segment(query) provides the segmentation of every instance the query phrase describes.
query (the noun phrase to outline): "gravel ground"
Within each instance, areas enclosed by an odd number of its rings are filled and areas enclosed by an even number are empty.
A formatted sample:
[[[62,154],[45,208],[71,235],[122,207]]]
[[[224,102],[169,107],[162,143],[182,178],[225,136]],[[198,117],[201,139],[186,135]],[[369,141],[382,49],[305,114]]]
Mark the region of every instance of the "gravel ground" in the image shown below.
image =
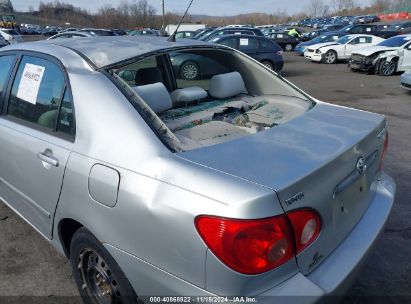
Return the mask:
[[[312,63],[294,54],[285,54],[286,62],[283,76],[316,98],[336,104],[384,114],[388,118],[390,145],[385,167],[387,172],[392,175],[397,183],[397,196],[393,211],[385,230],[375,249],[356,282],[344,299],[344,303],[398,303],[411,302],[411,206],[408,201],[411,196],[411,144],[409,131],[411,127],[411,94],[401,89],[399,85],[399,75],[386,78],[378,76],[351,72],[345,63],[330,65]],[[3,204],[0,204],[0,283],[0,296],[44,296],[48,299],[61,299],[57,296],[74,296],[78,294],[73,282],[68,261],[60,255],[33,229]],[[46,298],[37,298],[38,303],[44,302]],[[30,298],[30,303],[37,300]]]

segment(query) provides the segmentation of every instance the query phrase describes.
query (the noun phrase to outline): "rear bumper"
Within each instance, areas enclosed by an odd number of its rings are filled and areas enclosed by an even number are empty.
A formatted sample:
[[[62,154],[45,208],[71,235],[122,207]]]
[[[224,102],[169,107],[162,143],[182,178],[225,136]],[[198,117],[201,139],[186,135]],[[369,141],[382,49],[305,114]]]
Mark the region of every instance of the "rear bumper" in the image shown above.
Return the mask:
[[[352,284],[360,270],[362,265],[371,251],[385,225],[393,205],[395,194],[395,184],[390,176],[383,174],[378,184],[375,197],[364,215],[347,237],[314,271],[307,276],[298,273],[275,287],[257,296],[258,303],[289,303],[293,302],[304,303],[316,303],[324,301],[336,301],[329,296],[342,296]],[[121,267],[138,295],[143,297],[158,296],[186,296],[195,301],[195,296],[217,296],[198,286],[192,284],[108,244],[104,244],[106,248]]]

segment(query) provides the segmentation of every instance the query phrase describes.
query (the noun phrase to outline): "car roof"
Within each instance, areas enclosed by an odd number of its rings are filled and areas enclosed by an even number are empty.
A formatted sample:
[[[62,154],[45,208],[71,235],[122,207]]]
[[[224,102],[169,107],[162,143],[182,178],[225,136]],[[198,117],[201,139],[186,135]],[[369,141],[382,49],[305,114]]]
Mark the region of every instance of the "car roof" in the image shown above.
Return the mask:
[[[127,60],[133,58],[142,56],[146,54],[186,47],[195,47],[203,46],[216,47],[211,44],[206,42],[189,39],[179,39],[175,42],[170,42],[164,37],[142,36],[107,36],[105,37],[86,37],[79,39],[62,39],[48,40],[15,44],[2,48],[2,50],[28,50],[32,51],[45,52],[62,60],[66,66],[71,64],[70,62],[59,57],[62,55],[61,48],[74,51],[93,64],[95,68],[102,68],[116,64]],[[56,47],[49,47],[52,45]]]
[[[270,39],[264,36],[260,36],[245,34],[230,34],[226,35],[222,35],[215,38],[210,41],[213,41],[217,39],[222,40],[220,39],[231,38],[253,38],[262,39],[266,39],[271,41]]]

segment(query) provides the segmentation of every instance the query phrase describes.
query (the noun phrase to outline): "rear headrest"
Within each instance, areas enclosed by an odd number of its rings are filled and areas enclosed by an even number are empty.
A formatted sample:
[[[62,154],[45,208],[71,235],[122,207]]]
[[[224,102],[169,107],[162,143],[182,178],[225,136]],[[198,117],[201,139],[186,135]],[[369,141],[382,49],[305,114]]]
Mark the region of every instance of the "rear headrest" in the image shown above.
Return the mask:
[[[194,86],[185,88],[181,89],[177,89],[171,93],[171,97],[173,102],[173,104],[179,104],[186,103],[186,104],[190,103],[194,101],[198,101],[202,99],[207,97],[208,95],[206,91],[200,87]]]
[[[231,72],[231,73],[216,75],[211,78],[210,83],[210,87],[209,92],[212,97],[222,99],[232,97],[247,92],[245,86],[242,76],[239,72]]]
[[[172,108],[172,103],[170,95],[163,83],[157,82],[157,83],[146,85],[134,87],[133,88],[144,100],[150,107],[155,113],[161,113]]]
[[[136,86],[140,86],[149,84],[153,84],[159,82],[165,83],[164,82],[164,81],[161,71],[158,67],[151,67],[149,68],[143,68],[139,70],[136,72],[135,81]]]

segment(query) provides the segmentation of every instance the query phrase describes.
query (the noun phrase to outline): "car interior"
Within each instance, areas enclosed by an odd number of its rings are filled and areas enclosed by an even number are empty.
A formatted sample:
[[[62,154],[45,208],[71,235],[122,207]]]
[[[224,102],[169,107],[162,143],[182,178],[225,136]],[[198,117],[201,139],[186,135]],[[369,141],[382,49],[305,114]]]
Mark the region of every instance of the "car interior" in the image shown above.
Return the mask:
[[[185,151],[221,143],[269,129],[274,126],[283,124],[299,116],[309,110],[313,105],[313,101],[269,70],[251,59],[236,52],[213,49],[201,50],[197,49],[166,53],[137,61],[124,67],[118,68],[114,71],[117,79],[123,83],[125,88],[135,93],[136,103],[144,109],[142,112],[149,113],[150,121],[154,122],[157,130],[161,129],[164,136],[173,141],[172,145],[176,151]],[[197,78],[189,80],[182,76],[181,67],[187,62],[194,63],[199,69]]]

